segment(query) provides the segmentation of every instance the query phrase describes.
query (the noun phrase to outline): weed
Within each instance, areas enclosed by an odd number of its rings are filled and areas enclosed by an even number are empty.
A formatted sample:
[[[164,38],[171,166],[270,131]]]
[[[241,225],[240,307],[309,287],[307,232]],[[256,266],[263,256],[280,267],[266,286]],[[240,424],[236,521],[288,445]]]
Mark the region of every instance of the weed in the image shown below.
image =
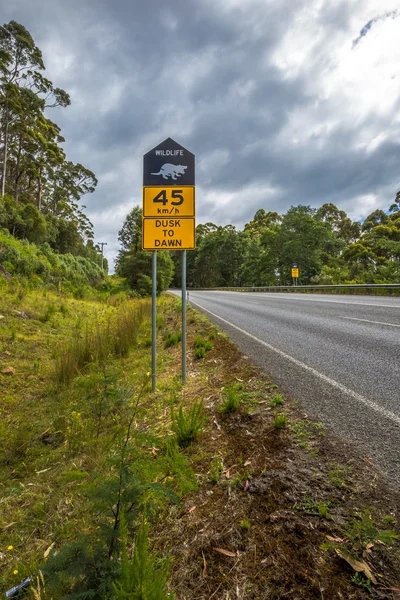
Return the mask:
[[[222,459],[218,456],[212,460],[210,470],[210,481],[215,484],[219,483],[220,475],[223,470],[223,464]]]
[[[291,424],[290,428],[294,436],[294,440],[298,443],[300,447],[310,452],[312,448],[310,442],[315,439],[317,431],[320,436],[324,434],[325,427],[322,423],[318,422],[314,422],[309,420],[301,420]]]
[[[357,572],[350,576],[350,581],[359,587],[366,589],[370,592],[371,590],[371,580],[367,578],[363,575],[362,574]]]
[[[195,349],[195,359],[197,359],[197,360],[205,357],[206,351],[204,347],[199,347]]]
[[[178,344],[181,340],[181,332],[175,332],[171,333],[168,333],[165,340],[165,348],[168,348]]]
[[[48,322],[51,318],[57,311],[57,310],[56,306],[52,303],[51,303],[47,305],[45,310],[43,314],[39,317],[39,320],[43,322]]]
[[[276,412],[274,418],[274,420],[273,425],[275,429],[282,429],[286,427],[288,423],[287,417],[285,413],[280,413]]]
[[[328,509],[330,505],[324,502],[317,502],[312,497],[306,496],[303,501],[294,504],[294,508],[302,511],[307,514],[319,516],[325,519],[332,519]]]
[[[368,543],[374,543],[378,540],[386,545],[390,545],[393,541],[399,537],[394,531],[388,530],[379,530],[375,524],[370,510],[366,509],[363,513],[356,514],[355,518],[350,521],[349,525],[346,529],[346,535],[352,545],[358,552],[362,552]]]
[[[172,428],[176,435],[178,444],[181,448],[189,446],[198,436],[205,422],[205,418],[203,415],[204,405],[203,400],[197,401],[185,412],[183,410],[183,404],[179,404],[178,412],[175,411],[174,403],[171,399],[171,412]]]
[[[329,519],[331,519],[331,515],[329,513],[327,504],[323,503],[325,502],[319,502],[317,506],[319,516],[322,518]]]
[[[391,515],[390,515],[383,517],[383,523],[384,523],[388,525],[392,525],[396,523],[396,518]]]
[[[14,325],[13,324],[10,328],[10,337],[12,342],[14,342],[16,340],[17,336],[17,327]]]
[[[328,472],[328,478],[331,483],[337,488],[345,487],[352,482],[352,478],[350,476],[351,471],[350,467],[342,465],[334,465]]]
[[[216,333],[215,331],[211,331],[208,335],[208,340],[210,340],[211,341],[215,339],[217,334]]]
[[[211,341],[205,339],[200,336],[196,336],[194,341],[195,353],[195,358],[198,359],[202,358],[205,356],[206,352],[210,351],[213,347]]]
[[[222,403],[219,407],[220,413],[228,413],[235,412],[238,408],[241,398],[241,396],[236,385],[234,384],[225,387],[223,392],[222,399]]]
[[[270,407],[274,408],[276,407],[284,404],[284,399],[282,395],[280,394],[275,394],[273,398],[271,399],[269,403]]]
[[[247,531],[251,528],[251,522],[247,519],[245,518],[239,522],[239,525],[242,530]]]

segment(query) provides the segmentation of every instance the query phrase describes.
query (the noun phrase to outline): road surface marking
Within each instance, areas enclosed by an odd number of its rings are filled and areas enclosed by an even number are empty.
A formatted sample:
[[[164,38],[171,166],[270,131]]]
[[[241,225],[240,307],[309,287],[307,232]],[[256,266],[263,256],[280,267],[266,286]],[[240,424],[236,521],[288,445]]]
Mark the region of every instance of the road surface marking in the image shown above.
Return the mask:
[[[360,403],[366,406],[400,426],[400,416],[384,408],[347,387],[295,358],[278,349],[243,329],[223,318],[203,307],[195,302],[191,301],[191,304],[197,306],[209,314],[213,316],[272,351],[296,365],[311,373],[323,381],[354,399]]]
[[[384,322],[379,322],[377,321],[364,319],[342,316],[338,318],[340,318],[353,320],[360,321],[377,324],[380,324],[388,326],[400,327],[400,324],[395,324]]]
[[[278,299],[283,300],[295,300],[315,302],[328,303],[335,303],[344,304],[352,306],[358,306],[356,305],[365,306],[380,307],[391,308],[395,308],[400,309],[400,305],[395,305],[372,303],[354,302],[350,302],[335,300],[327,300],[318,298],[299,298],[298,296],[293,298],[285,297],[282,296]],[[278,297],[278,293],[276,293],[273,295]],[[266,296],[266,292],[261,295]]]

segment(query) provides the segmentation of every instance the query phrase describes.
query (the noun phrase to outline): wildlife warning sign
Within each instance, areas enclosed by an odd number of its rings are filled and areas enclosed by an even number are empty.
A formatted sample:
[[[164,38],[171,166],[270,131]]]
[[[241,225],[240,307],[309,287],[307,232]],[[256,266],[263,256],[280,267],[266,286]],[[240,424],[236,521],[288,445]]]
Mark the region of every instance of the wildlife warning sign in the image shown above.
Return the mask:
[[[148,250],[166,249],[177,250],[195,249],[195,158],[193,154],[173,140],[169,138],[144,155],[143,170],[143,249]]]
[[[143,186],[159,186],[163,185],[174,186],[195,186],[195,155],[170,138],[168,138],[145,154],[143,160]]]

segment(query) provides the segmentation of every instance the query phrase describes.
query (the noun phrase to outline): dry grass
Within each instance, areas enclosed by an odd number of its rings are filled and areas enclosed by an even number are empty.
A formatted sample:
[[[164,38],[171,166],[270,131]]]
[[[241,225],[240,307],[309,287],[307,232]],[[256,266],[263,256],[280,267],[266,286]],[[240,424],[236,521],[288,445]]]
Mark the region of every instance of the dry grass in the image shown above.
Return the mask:
[[[149,300],[135,300],[121,306],[115,316],[109,316],[105,322],[86,325],[83,333],[77,330],[72,334],[70,339],[57,348],[55,355],[55,377],[57,382],[64,385],[69,383],[85,366],[92,362],[104,362],[109,356],[123,357],[127,356],[129,349],[136,344],[140,326],[145,319],[149,317],[151,308]]]

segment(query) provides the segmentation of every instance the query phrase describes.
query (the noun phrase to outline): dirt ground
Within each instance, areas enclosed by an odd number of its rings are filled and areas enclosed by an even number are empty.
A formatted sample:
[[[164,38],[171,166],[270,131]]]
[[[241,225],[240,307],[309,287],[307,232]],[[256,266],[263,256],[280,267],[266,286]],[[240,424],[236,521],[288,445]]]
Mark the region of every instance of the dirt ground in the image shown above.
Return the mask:
[[[400,541],[394,537],[399,534],[399,498],[370,461],[321,424],[311,421],[294,399],[285,398],[282,405],[270,406],[279,391],[267,375],[249,363],[248,359],[202,315],[189,308],[188,320],[188,383],[180,392],[186,406],[200,398],[204,399],[207,421],[202,434],[187,451],[198,480],[198,491],[185,498],[183,505],[174,508],[160,519],[153,532],[155,549],[172,557],[173,564],[171,586],[178,600],[244,599],[251,600],[291,598],[301,600],[328,599],[400,598]],[[224,414],[220,410],[224,389],[234,383],[241,400],[236,411]],[[203,359],[194,359],[193,339],[197,335],[211,338],[213,347]],[[179,375],[181,344],[169,349]],[[282,428],[274,427],[277,412],[287,416]]]

